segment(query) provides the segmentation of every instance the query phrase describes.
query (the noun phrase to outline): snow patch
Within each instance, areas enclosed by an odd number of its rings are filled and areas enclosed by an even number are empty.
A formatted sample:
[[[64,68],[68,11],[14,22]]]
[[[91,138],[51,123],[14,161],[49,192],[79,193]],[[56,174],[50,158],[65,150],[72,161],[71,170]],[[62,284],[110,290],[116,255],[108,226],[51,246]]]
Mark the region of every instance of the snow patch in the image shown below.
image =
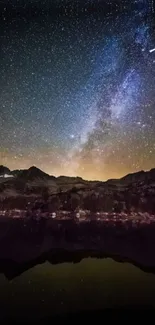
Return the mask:
[[[13,178],[14,176],[13,175],[5,174],[4,175],[0,175],[1,178]]]

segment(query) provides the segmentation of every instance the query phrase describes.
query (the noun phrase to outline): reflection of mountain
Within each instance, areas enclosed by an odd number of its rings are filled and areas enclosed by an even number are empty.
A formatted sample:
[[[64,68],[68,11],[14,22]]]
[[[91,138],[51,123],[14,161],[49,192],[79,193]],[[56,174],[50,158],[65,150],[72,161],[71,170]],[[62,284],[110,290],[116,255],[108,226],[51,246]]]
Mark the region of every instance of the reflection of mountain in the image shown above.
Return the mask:
[[[106,182],[92,181],[86,181],[79,177],[69,177],[61,176],[56,178],[45,173],[36,167],[32,167],[27,170],[17,170],[12,172],[3,166],[0,166],[0,210],[11,209],[15,208],[22,209],[32,208],[34,210],[42,206],[45,212],[52,212],[58,210],[73,211],[77,208],[94,212],[99,211],[112,212],[110,211],[120,212],[124,211],[128,213],[132,211],[137,212],[142,212],[155,213],[155,168],[147,172],[142,171],[128,175],[120,179],[113,179]],[[6,172],[8,176],[13,176],[5,178]]]
[[[90,257],[101,258],[111,257],[117,261],[122,262],[128,262],[133,264],[145,271],[155,273],[155,256],[154,252],[155,242],[155,225],[142,226],[137,229],[133,228],[124,228],[119,225],[114,227],[105,225],[95,222],[77,224],[76,222],[70,221],[66,222],[48,221],[44,220],[40,223],[33,221],[25,222],[17,220],[13,220],[9,227],[3,224],[0,226],[0,272],[4,273],[7,278],[11,279],[17,276],[38,264],[48,261],[52,264],[56,264],[66,262],[78,263],[84,258]]]
[[[29,262],[21,263],[15,262],[11,260],[6,260],[4,259],[0,260],[0,273],[4,274],[8,280],[11,280],[16,277],[21,275],[21,274],[38,265],[43,263],[48,262],[54,265],[64,263],[79,263],[83,260],[81,259],[92,258],[98,258],[102,259],[107,258],[111,258],[117,262],[122,263],[130,263],[139,268],[144,272],[153,273],[155,274],[155,265],[153,266],[148,266],[142,265],[138,263],[137,262],[124,257],[107,254],[101,252],[89,251],[79,251],[71,252],[63,250],[52,252],[51,252],[44,254],[41,256],[33,260],[27,261]]]

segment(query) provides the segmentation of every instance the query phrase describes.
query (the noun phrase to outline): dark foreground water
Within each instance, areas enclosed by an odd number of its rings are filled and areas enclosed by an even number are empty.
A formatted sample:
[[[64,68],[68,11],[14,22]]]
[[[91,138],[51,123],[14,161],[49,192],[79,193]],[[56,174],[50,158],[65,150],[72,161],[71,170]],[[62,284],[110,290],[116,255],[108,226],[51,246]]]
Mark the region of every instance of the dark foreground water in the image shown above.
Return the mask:
[[[48,263],[36,266],[10,281],[7,280],[4,275],[0,274],[0,310],[1,308],[0,318],[10,315],[11,317],[22,318],[38,318],[61,313],[104,308],[120,306],[135,305],[143,305],[155,307],[155,275],[150,273],[146,273],[131,264],[125,263],[118,263],[109,258],[105,259],[94,259],[89,258],[83,260],[79,263],[75,264],[71,263],[67,263],[56,265],[52,265]]]

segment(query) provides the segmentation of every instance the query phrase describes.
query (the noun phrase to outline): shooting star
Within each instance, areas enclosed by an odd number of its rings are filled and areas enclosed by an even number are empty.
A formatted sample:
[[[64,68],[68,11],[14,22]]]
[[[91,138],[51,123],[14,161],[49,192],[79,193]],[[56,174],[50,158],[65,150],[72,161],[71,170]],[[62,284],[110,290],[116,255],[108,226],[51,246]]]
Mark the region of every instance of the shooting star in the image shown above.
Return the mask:
[[[152,49],[148,51],[151,53],[155,51],[155,48]]]

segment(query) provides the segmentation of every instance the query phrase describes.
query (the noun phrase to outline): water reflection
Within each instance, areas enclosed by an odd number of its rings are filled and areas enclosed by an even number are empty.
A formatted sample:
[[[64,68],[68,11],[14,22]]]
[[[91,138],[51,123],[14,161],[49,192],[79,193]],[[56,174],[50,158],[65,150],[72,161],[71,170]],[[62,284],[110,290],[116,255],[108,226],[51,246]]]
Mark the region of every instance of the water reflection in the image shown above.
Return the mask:
[[[109,258],[103,259],[88,258],[83,260],[79,263],[75,264],[71,263],[52,265],[48,262],[35,266],[9,282],[4,275],[0,275],[0,292],[1,318],[8,315],[8,309],[11,317],[21,317],[32,318],[48,316],[55,314],[60,314],[66,312],[104,308],[116,306],[135,305],[149,305],[155,307],[155,275],[150,273],[146,273],[129,263],[119,263]]]

